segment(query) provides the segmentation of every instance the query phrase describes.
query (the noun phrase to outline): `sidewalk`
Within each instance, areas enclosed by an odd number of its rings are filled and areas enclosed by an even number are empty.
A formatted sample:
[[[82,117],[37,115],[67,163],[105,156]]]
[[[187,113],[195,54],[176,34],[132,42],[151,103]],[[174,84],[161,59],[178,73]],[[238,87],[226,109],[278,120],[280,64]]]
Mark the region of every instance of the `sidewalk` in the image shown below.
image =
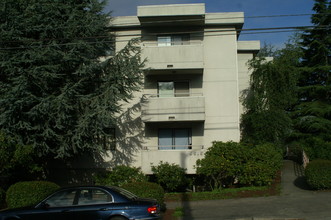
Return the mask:
[[[185,213],[184,220],[258,220],[331,220],[331,192],[320,192],[310,191],[305,183],[303,175],[303,168],[299,165],[289,160],[285,160],[282,172],[282,192],[280,196],[276,196],[253,198],[200,201],[193,202],[173,203],[167,203],[167,208],[184,207]]]

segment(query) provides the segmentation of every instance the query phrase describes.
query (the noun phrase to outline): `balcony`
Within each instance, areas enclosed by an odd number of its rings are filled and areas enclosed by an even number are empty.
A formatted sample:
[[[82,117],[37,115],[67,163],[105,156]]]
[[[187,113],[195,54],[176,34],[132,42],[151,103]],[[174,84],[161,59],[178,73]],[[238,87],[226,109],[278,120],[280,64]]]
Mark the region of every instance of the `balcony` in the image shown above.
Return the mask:
[[[200,94],[190,94],[190,96],[182,97],[157,97],[157,95],[144,95],[142,103],[142,121],[146,123],[147,122],[159,122],[182,121],[205,121],[205,98]]]
[[[152,43],[148,44],[144,43],[142,47],[143,51],[142,53],[142,57],[147,59],[146,67],[154,69],[202,69],[204,61],[203,50],[203,45],[199,42],[195,42],[197,43],[186,45],[159,46]]]

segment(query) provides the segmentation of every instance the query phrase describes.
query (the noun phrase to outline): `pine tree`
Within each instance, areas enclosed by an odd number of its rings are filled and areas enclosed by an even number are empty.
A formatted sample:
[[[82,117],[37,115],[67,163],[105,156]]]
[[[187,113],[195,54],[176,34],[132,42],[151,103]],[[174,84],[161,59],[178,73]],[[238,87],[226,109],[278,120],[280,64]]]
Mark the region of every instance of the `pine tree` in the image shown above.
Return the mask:
[[[298,84],[298,94],[299,98],[297,104],[294,108],[293,115],[294,128],[293,139],[298,140],[303,144],[312,149],[314,157],[325,157],[324,153],[321,154],[316,152],[324,151],[328,148],[330,158],[331,160],[331,81],[330,74],[331,68],[330,64],[331,50],[331,5],[330,0],[316,0],[313,9],[316,13],[313,15],[311,20],[314,25],[312,29],[305,32],[302,36],[302,42],[301,42],[303,53],[301,72]]]
[[[140,60],[140,51],[136,44],[136,40],[131,42],[114,56],[104,59],[113,51],[114,38],[109,27],[111,20],[109,14],[102,13],[105,2],[93,0],[3,0],[0,5],[0,128],[8,135],[17,138],[21,144],[33,146],[35,152],[41,157],[50,156],[58,158],[66,158],[82,152],[94,151],[103,152],[105,141],[113,136],[112,130],[116,124],[115,114],[121,110],[120,102],[130,100],[132,92],[140,88],[143,64]]]

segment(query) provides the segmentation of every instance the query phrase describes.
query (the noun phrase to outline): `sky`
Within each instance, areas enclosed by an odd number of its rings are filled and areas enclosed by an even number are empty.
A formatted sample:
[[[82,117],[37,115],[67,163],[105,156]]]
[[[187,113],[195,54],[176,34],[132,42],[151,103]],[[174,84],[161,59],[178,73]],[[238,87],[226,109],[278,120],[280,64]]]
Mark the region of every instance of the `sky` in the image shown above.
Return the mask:
[[[137,15],[137,6],[148,5],[173,4],[201,3],[205,3],[206,13],[225,12],[244,12],[245,18],[243,29],[264,28],[292,27],[301,26],[311,26],[310,15],[313,11],[314,0],[108,0],[108,4],[105,9],[106,12],[111,11],[113,16],[132,16]],[[281,48],[289,39],[293,34],[293,32],[283,32],[267,31],[273,33],[259,33],[249,34],[249,32],[242,32],[240,36],[239,40],[261,40],[261,45],[265,44],[272,45],[276,48]],[[277,16],[279,15],[293,15],[291,16]],[[257,17],[259,16],[270,16],[268,17]]]

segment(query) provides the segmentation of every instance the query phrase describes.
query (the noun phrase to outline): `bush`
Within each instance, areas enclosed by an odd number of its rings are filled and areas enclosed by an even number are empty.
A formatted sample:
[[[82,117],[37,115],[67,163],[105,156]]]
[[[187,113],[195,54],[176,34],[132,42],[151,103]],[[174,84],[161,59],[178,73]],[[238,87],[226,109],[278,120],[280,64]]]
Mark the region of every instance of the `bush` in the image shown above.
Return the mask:
[[[238,177],[239,183],[246,185],[255,186],[261,186],[270,185],[273,181],[278,170],[280,170],[282,163],[282,152],[276,148],[273,144],[263,144],[249,149],[249,157],[247,161],[244,165],[241,175]]]
[[[197,160],[197,174],[205,176],[207,183],[212,190],[220,189],[221,188],[233,184],[237,176],[241,174],[243,168],[243,164],[247,161],[248,156],[248,148],[238,143],[232,142],[213,142],[213,146],[209,148],[205,154],[205,158]]]
[[[307,137],[309,138],[302,139],[299,143],[305,151],[310,159],[310,160],[321,159],[327,160],[331,160],[331,142],[329,141],[323,140],[322,138],[316,137]]]
[[[123,188],[133,193],[139,197],[144,198],[149,198],[156,199],[161,206],[161,208],[164,208],[165,207],[164,200],[164,189],[159,185],[155,183],[147,182],[132,182],[134,183],[129,183],[122,186],[122,188]]]
[[[183,190],[188,183],[188,179],[186,177],[186,172],[185,174],[186,169],[180,167],[179,165],[175,164],[169,164],[168,162],[164,163],[162,161],[156,166],[152,166],[152,170],[155,175],[157,183],[158,183],[163,187],[165,191],[170,192],[179,191]]]
[[[97,174],[95,178],[95,183],[98,185],[121,186],[128,183],[137,182],[146,182],[149,180],[148,179],[142,172],[139,168],[125,166],[123,165],[119,165],[121,166],[117,166],[111,171],[106,171],[102,173]]]
[[[5,204],[5,199],[6,195],[5,190],[4,191],[1,187],[0,190],[0,209],[4,208]]]
[[[24,182],[19,182],[10,186],[6,194],[6,200],[8,207],[9,208],[13,208],[22,207],[26,206],[33,205],[40,201],[60,187],[56,184],[51,182],[43,181],[26,181]]]
[[[262,186],[271,184],[277,172],[280,168],[282,163],[282,152],[276,148],[273,144],[264,144],[253,147],[239,143],[231,142],[214,142],[212,147],[207,150],[204,158],[197,161],[197,173],[205,176],[205,178],[210,187],[214,190],[229,186],[237,183],[248,186]]]
[[[307,166],[305,170],[305,174],[307,182],[310,186],[311,188],[316,189],[331,189],[331,160],[326,160],[318,159],[310,162]]]

